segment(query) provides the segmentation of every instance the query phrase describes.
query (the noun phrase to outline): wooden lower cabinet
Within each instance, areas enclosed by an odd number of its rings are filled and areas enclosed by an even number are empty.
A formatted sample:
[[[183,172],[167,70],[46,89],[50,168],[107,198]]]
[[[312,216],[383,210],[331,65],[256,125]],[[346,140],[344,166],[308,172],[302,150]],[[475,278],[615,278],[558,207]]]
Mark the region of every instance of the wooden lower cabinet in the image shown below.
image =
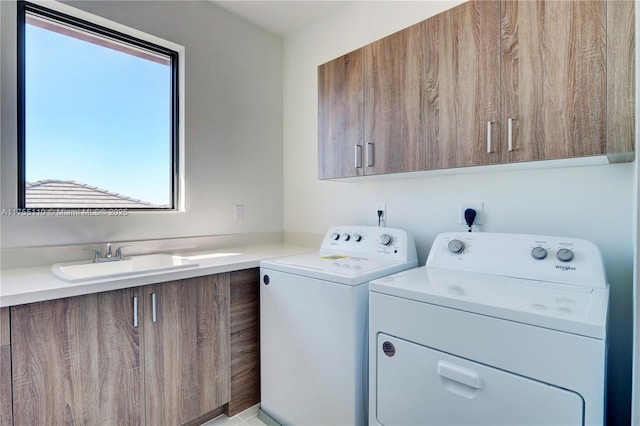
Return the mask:
[[[9,308],[5,307],[0,309],[0,426],[9,426],[13,424],[12,407],[11,361],[10,331],[9,318]]]
[[[142,329],[133,325],[133,301],[139,289],[126,289],[11,307],[12,365],[14,425],[55,425],[68,424],[135,425],[144,424],[142,372],[140,344]]]
[[[231,417],[260,402],[260,275],[258,267],[231,273],[230,315],[231,361],[231,399],[225,410],[225,414]]]
[[[230,274],[220,274],[147,286],[86,295],[11,307],[11,378],[13,386],[13,424],[17,426],[73,424],[82,425],[180,425],[219,410],[230,401],[230,353],[229,312]],[[5,354],[3,350],[0,372],[4,378]]]
[[[146,414],[147,425],[165,424],[172,425],[183,424],[229,402],[230,393],[229,292],[229,274],[225,273],[144,287],[145,307],[144,326]]]

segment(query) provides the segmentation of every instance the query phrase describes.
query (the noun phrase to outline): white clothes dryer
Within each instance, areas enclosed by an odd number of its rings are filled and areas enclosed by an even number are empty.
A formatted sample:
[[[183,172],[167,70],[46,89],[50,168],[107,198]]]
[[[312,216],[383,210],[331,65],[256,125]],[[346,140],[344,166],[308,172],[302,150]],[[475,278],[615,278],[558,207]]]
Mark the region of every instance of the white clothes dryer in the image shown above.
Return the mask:
[[[260,314],[261,346],[261,419],[285,425],[366,425],[367,407],[367,318],[368,284],[370,280],[417,266],[415,243],[411,235],[403,230],[383,227],[351,226],[341,226],[328,229],[319,251],[261,262]]]
[[[438,236],[432,246],[426,265],[370,282],[370,425],[602,425],[604,421],[606,336],[609,290],[600,252],[592,243],[579,239],[529,235],[477,233],[446,233]]]

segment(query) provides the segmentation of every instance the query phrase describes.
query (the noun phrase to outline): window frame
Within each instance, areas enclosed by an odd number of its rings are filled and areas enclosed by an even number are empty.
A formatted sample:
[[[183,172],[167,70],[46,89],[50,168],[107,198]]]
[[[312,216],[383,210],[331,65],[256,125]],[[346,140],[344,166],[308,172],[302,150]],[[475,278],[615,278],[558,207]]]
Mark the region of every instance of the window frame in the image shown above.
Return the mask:
[[[54,8],[46,7],[40,4],[23,0],[19,0],[17,6],[17,157],[17,172],[18,182],[17,209],[29,209],[26,205],[26,79],[26,36],[27,12],[45,19],[50,19],[83,31],[87,31],[102,37],[169,57],[171,70],[171,162],[170,166],[171,180],[171,194],[169,207],[127,208],[127,210],[148,212],[159,211],[184,211],[183,167],[184,163],[181,153],[184,146],[184,132],[181,128],[181,120],[184,115],[184,108],[180,101],[180,94],[184,92],[183,70],[184,66],[184,47],[175,44],[90,14],[55,2],[49,2]],[[78,207],[61,207],[60,210],[84,210]],[[119,207],[104,205],[106,209]],[[56,9],[66,9],[64,12]]]

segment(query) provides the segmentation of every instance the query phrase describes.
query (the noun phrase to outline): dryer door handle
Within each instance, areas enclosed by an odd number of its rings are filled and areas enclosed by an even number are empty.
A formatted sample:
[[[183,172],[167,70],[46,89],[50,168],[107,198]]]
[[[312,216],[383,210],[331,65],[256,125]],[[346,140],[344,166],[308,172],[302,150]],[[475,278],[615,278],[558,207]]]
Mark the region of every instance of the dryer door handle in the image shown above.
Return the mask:
[[[450,380],[455,381],[475,389],[480,389],[482,386],[481,376],[476,372],[445,361],[439,361],[437,367],[437,371],[439,375]]]

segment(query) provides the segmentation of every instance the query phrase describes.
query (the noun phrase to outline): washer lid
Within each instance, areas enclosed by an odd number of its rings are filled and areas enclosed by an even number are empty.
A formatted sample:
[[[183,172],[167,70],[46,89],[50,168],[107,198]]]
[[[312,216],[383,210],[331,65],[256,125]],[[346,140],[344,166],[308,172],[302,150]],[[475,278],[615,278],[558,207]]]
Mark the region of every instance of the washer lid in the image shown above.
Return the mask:
[[[347,285],[358,285],[383,276],[408,269],[417,266],[417,261],[398,262],[391,260],[372,259],[331,253],[313,252],[268,260],[260,262],[260,267],[308,277],[325,280]]]
[[[421,267],[372,281],[369,286],[371,291],[499,318],[605,340],[609,292],[609,288],[579,286],[538,281],[447,269]]]

